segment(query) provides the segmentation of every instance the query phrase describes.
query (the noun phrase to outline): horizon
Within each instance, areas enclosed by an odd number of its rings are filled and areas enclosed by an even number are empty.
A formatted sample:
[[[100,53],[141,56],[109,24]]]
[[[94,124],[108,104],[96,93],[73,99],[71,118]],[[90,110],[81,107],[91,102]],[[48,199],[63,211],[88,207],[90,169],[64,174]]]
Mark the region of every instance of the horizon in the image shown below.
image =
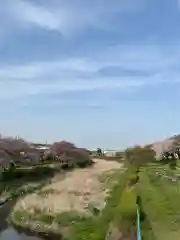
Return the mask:
[[[180,99],[178,88],[180,84],[179,76],[180,54],[180,30],[178,26],[180,22],[180,0],[165,1],[161,0],[110,0],[105,1],[85,0],[54,0],[50,2],[46,0],[17,0],[15,4],[12,0],[3,0],[1,4],[0,25],[0,99],[1,103],[0,122],[0,132],[6,136],[19,136],[34,142],[42,142],[45,138],[48,143],[64,140],[72,142],[77,146],[95,149],[99,146],[112,149],[122,149],[137,144],[142,145],[168,138],[180,132],[180,116],[177,103]]]

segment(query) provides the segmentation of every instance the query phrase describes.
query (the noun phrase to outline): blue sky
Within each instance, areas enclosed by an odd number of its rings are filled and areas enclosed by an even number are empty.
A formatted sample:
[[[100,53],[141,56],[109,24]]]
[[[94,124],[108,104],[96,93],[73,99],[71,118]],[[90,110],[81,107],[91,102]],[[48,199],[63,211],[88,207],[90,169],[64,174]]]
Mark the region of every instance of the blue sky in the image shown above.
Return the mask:
[[[180,132],[180,114],[179,110],[180,94],[180,1],[175,0],[52,0],[1,0],[0,14],[0,131],[3,135],[12,136],[18,135],[31,141],[50,142],[61,140],[69,140],[80,146],[91,148],[99,147],[120,149],[137,143],[142,144],[147,143],[167,137]]]

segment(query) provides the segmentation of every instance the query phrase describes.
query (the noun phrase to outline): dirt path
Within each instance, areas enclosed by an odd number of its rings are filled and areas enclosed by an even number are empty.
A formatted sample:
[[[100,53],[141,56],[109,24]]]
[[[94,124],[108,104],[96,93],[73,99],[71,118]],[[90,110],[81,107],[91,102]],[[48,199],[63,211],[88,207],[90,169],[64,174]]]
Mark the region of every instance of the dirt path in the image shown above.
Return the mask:
[[[92,167],[84,169],[77,169],[71,172],[66,173],[64,178],[62,179],[61,173],[54,178],[54,182],[42,189],[40,193],[38,193],[26,196],[25,198],[18,201],[15,207],[15,210],[24,208],[25,209],[31,211],[38,208],[45,212],[57,213],[71,211],[75,211],[83,213],[87,213],[89,204],[91,204],[101,209],[103,208],[107,191],[104,186],[99,180],[99,176],[101,176],[104,172],[121,168],[123,165],[116,162],[111,161],[107,161],[100,159],[95,159],[95,163]]]

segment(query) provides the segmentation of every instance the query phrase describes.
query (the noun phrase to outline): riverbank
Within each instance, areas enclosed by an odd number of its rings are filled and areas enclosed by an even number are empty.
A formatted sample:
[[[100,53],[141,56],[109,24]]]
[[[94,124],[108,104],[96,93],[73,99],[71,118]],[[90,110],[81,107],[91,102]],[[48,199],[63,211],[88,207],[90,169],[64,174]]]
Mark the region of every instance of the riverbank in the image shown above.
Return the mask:
[[[119,170],[123,165],[115,162],[109,162],[102,160],[96,160],[96,163],[92,167],[85,169],[77,169],[71,172],[67,173],[65,178],[61,180],[60,176],[56,176],[52,184],[50,184],[35,193],[26,196],[26,197],[19,199],[14,207],[9,221],[16,227],[30,231],[39,234],[46,233],[46,235],[50,235],[54,234],[59,236],[59,239],[92,239],[92,235],[94,231],[100,223],[100,219],[104,218],[102,214],[107,206],[107,199],[110,190],[119,177],[120,172]],[[103,221],[103,224],[98,231],[104,229],[104,233],[106,232],[108,227]]]
[[[23,223],[23,221],[17,221],[17,218],[12,215],[11,216],[8,220],[8,224],[14,228],[18,233],[22,233],[22,232],[28,236],[35,236],[43,239],[52,240],[56,240],[54,239],[61,240],[66,240],[66,238],[64,238],[62,234],[57,227],[51,226],[47,224],[43,224],[40,222],[36,222],[26,223],[28,222]]]
[[[37,191],[41,191],[41,189],[52,182],[56,174],[60,174],[62,179],[64,176],[64,172],[58,164],[46,167],[42,166],[37,168],[36,167],[29,169],[20,169],[16,170],[12,174],[16,176],[16,178],[12,178],[11,172],[5,172],[5,175],[1,175],[0,190],[0,231],[3,236],[2,239],[7,239],[7,237],[13,239],[13,236],[18,239],[29,239],[28,236],[31,232],[32,239],[42,239],[37,237],[37,238],[33,237],[33,235],[37,235],[35,233],[30,231],[26,231],[28,235],[22,232],[18,233],[15,229],[11,228],[10,216],[14,207],[19,200],[29,194],[32,194]],[[7,177],[10,175],[10,178]],[[42,234],[39,235],[42,236]],[[54,238],[49,239],[55,239]]]
[[[53,178],[56,174],[61,172],[61,175],[63,175],[63,172],[60,165],[58,164],[49,164],[48,166],[44,166],[44,165],[41,166],[28,168],[14,169],[11,171],[7,171],[3,172],[3,176],[1,173],[0,190],[0,206],[7,202],[9,199],[14,198],[12,199],[17,198],[22,195],[27,194],[36,189],[43,186],[42,184],[48,184]]]

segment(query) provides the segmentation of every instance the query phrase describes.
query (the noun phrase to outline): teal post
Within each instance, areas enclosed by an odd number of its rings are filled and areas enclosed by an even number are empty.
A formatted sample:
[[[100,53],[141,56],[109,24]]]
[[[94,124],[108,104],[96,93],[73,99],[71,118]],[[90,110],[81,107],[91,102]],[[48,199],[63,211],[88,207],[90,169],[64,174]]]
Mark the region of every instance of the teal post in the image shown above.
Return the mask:
[[[142,240],[141,232],[140,223],[140,217],[139,206],[137,206],[137,240]]]

